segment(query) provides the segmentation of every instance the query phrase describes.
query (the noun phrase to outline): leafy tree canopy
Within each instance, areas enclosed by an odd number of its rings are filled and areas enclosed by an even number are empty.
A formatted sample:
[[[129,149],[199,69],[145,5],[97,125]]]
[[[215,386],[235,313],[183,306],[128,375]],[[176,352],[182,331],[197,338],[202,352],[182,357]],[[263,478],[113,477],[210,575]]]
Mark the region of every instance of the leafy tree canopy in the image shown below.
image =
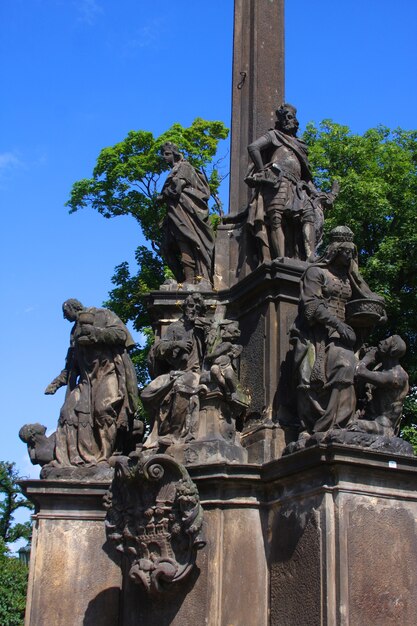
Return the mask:
[[[165,209],[156,203],[161,173],[170,168],[160,156],[161,145],[168,141],[176,144],[185,157],[192,165],[206,173],[213,197],[218,205],[217,191],[220,181],[219,172],[216,166],[211,166],[212,161],[216,153],[219,140],[224,139],[228,136],[228,130],[222,122],[217,121],[211,122],[197,117],[189,128],[184,128],[180,124],[176,124],[156,139],[150,131],[131,131],[124,140],[110,147],[104,148],[99,154],[92,178],[80,180],[73,185],[68,205],[71,213],[89,205],[108,218],[120,215],[132,215],[139,223],[145,237],[157,251],[160,238],[160,225]]]
[[[6,545],[14,542],[21,538],[29,539],[31,534],[31,526],[30,522],[23,523],[14,523],[14,514],[19,508],[33,509],[33,505],[26,499],[17,483],[20,478],[14,463],[0,461],[0,538]]]
[[[17,482],[21,478],[15,468],[14,463],[0,461],[0,625],[5,626],[19,626],[23,624],[26,600],[26,593],[28,573],[28,567],[11,555],[8,545],[21,538],[29,540],[31,533],[31,523],[14,523],[14,513],[21,508],[32,509],[33,505],[24,497]]]
[[[2,539],[0,539],[0,624],[3,626],[22,626],[24,618],[26,599],[26,593],[28,573],[28,568],[16,558],[10,556],[6,547]]]

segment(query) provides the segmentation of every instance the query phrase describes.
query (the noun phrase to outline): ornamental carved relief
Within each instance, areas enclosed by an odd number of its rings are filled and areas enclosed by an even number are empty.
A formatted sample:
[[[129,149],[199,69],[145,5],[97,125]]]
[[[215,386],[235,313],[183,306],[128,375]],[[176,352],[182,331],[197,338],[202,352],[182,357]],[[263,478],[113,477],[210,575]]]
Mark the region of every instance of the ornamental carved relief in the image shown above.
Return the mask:
[[[195,563],[197,550],[204,547],[205,543],[201,538],[203,512],[200,504],[198,491],[185,468],[167,455],[159,454],[148,458],[141,453],[127,457],[120,457],[116,460],[114,478],[111,486],[105,497],[105,505],[107,509],[106,528],[108,539],[115,544],[117,550],[125,554],[130,562],[129,576],[135,582],[143,586],[149,594],[159,594],[168,589],[171,584],[183,579],[189,574]]]

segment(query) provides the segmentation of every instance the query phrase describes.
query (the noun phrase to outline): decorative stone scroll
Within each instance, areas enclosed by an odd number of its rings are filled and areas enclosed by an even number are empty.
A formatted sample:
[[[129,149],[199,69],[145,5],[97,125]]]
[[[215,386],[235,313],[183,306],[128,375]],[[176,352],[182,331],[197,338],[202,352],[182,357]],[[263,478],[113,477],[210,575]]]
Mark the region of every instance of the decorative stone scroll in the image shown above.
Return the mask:
[[[203,521],[203,511],[200,504],[198,491],[185,468],[170,457],[164,454],[153,455],[149,458],[143,453],[133,453],[128,457],[114,457],[115,465],[115,475],[111,486],[105,497],[105,505],[107,509],[106,528],[108,539],[116,545],[116,549],[126,555],[130,562],[129,576],[136,583],[143,586],[149,594],[156,595],[163,593],[173,584],[185,578],[191,571],[195,563],[197,550],[202,548],[205,544],[200,535]]]

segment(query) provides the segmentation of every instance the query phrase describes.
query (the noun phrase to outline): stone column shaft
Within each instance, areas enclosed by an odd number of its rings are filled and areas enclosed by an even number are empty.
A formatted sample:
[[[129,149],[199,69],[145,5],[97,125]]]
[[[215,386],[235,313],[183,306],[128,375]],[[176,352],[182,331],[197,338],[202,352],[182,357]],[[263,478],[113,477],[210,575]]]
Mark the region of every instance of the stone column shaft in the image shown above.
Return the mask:
[[[248,163],[247,145],[274,125],[275,111],[284,98],[284,0],[235,0],[232,97],[231,166],[229,212],[236,215],[247,206],[249,190],[244,181]]]

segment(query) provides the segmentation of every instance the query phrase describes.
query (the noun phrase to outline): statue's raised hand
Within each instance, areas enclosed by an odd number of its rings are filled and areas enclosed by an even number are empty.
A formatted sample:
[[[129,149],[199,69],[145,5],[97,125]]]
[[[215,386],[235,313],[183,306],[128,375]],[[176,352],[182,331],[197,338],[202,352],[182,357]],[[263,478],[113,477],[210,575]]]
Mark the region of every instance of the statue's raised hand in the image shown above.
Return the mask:
[[[46,388],[44,392],[45,395],[54,395],[58,388],[57,384],[53,382],[51,382]]]

